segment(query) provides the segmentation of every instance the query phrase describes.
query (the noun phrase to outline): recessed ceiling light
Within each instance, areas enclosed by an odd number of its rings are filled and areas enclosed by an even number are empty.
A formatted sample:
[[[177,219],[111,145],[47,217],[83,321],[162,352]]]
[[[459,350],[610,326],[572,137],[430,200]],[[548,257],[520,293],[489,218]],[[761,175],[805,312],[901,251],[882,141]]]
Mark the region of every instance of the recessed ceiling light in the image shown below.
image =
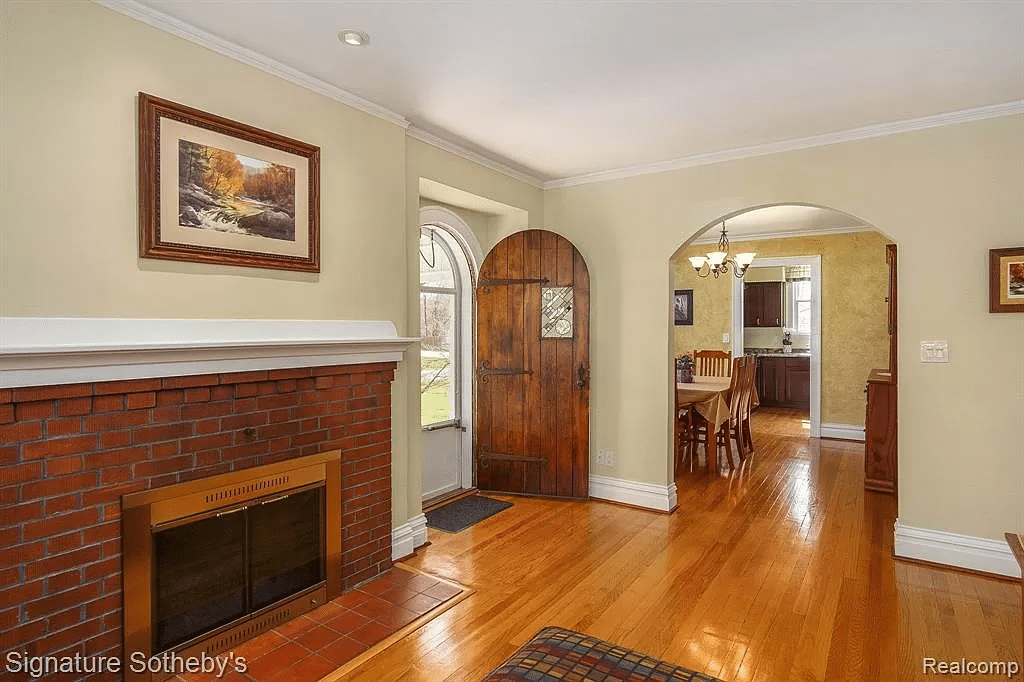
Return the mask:
[[[369,36],[364,32],[352,29],[345,29],[339,32],[338,36],[341,41],[348,45],[355,46],[363,46],[369,43]]]

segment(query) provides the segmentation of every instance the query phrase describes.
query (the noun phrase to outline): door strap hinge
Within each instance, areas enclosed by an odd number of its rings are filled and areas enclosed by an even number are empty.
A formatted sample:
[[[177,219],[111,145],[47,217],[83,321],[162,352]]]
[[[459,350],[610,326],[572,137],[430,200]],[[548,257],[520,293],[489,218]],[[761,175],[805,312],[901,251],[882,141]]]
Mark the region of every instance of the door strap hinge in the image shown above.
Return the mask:
[[[549,283],[549,278],[498,278],[494,279],[480,279],[477,283],[479,287],[496,286],[504,286],[522,284],[545,284]]]
[[[477,374],[481,381],[486,383],[489,376],[495,376],[532,375],[533,371],[525,368],[491,368],[485,360],[478,369]]]
[[[490,461],[497,461],[520,462],[532,464],[544,464],[548,461],[546,457],[534,457],[501,453],[485,450],[480,450],[478,454],[478,458],[482,466],[487,466]]]

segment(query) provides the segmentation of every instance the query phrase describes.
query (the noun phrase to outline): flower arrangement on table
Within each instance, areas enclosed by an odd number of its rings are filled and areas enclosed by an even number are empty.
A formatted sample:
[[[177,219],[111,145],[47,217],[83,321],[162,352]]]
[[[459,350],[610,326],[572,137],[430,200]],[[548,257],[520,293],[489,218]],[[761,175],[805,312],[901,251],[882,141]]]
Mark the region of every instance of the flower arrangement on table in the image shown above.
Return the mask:
[[[694,383],[694,363],[693,358],[689,353],[675,357],[676,373],[676,381],[679,383]]]

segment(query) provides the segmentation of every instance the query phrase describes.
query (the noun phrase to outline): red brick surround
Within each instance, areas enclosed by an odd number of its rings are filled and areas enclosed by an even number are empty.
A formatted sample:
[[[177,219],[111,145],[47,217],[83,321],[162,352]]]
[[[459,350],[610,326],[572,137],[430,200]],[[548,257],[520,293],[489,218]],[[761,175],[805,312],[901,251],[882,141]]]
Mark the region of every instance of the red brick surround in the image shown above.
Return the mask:
[[[346,589],[375,576],[391,566],[391,389],[396,363],[381,363],[232,373],[9,389],[0,389],[0,672],[8,651],[26,651],[31,655],[121,656],[121,546],[120,498],[123,494],[335,449],[342,450],[343,558]]]

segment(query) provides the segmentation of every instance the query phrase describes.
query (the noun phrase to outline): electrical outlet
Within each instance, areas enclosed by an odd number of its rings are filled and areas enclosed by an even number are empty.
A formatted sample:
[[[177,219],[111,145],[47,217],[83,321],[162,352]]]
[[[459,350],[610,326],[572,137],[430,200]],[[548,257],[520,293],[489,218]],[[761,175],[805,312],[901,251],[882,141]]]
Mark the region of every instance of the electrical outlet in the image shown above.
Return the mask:
[[[730,337],[729,333],[723,333],[722,336],[722,343],[729,343],[729,339]]]
[[[923,341],[920,345],[920,361],[923,363],[948,363],[948,343],[945,341]]]
[[[611,450],[603,449],[598,451],[597,456],[597,464],[610,467],[614,466],[615,458],[614,454]]]

